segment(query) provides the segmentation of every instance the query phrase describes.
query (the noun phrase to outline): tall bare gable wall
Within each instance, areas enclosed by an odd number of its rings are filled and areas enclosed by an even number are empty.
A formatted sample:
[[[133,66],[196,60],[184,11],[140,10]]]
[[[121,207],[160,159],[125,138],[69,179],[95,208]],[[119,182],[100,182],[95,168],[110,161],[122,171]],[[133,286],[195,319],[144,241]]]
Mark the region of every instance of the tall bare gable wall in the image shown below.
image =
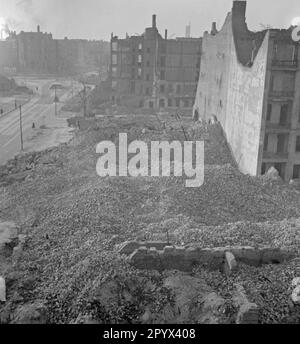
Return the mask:
[[[261,131],[263,111],[265,86],[266,81],[269,35],[268,33],[263,42],[251,68],[243,66],[237,59],[235,48],[231,53],[231,63],[230,63],[226,113],[228,114],[224,123],[223,128],[235,159],[242,173],[253,175],[257,175]]]
[[[264,97],[266,78],[269,40],[269,33],[266,34],[261,44],[251,67],[246,66],[239,61],[238,52],[241,57],[241,52],[245,51],[245,46],[250,44],[249,49],[252,49],[252,42],[248,40],[235,40],[233,19],[231,13],[229,13],[222,29],[215,36],[207,34],[204,35],[203,42],[203,53],[199,80],[195,104],[194,111],[198,111],[200,117],[207,120],[212,116],[216,116],[220,122],[234,157],[241,171],[248,174],[255,175],[257,174],[261,134],[261,126],[264,104]]]

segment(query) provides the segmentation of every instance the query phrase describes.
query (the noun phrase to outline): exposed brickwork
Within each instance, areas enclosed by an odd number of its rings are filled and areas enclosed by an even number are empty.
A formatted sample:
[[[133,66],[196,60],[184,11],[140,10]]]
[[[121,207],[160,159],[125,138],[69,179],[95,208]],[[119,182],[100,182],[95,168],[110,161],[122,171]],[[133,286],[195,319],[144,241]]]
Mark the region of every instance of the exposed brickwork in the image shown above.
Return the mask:
[[[140,269],[159,270],[170,270],[191,271],[195,265],[200,265],[213,270],[224,270],[226,266],[226,255],[232,257],[231,262],[234,260],[238,263],[242,263],[255,266],[259,266],[263,264],[277,264],[292,259],[293,255],[286,251],[276,248],[231,247],[217,248],[183,247],[168,246],[168,244],[160,242],[157,243],[153,242],[128,242],[123,245],[119,251],[120,254],[125,254],[129,256],[129,260],[136,268]],[[232,269],[236,267],[236,263],[230,265]]]

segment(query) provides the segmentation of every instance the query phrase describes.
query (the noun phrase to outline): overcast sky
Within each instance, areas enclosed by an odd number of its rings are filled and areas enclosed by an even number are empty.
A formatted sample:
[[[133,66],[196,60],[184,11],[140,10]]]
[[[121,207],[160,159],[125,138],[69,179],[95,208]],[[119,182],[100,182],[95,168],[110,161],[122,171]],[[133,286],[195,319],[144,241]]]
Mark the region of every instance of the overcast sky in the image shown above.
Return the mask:
[[[110,39],[111,32],[121,37],[125,37],[126,31],[130,35],[143,33],[145,27],[151,26],[151,14],[157,14],[157,26],[162,34],[167,27],[170,36],[184,36],[185,27],[190,21],[192,26],[192,35],[196,37],[202,36],[204,31],[210,29],[212,21],[217,21],[219,29],[224,22],[226,15],[232,8],[232,0],[0,0],[0,17],[4,17],[15,30],[32,31],[36,29],[36,25],[40,23],[42,31],[52,32],[55,38],[61,38],[67,36],[71,38]],[[250,29],[257,30],[262,28],[259,24],[270,25],[277,28],[288,28],[293,18],[300,17],[300,0],[248,0],[247,11],[247,21]]]

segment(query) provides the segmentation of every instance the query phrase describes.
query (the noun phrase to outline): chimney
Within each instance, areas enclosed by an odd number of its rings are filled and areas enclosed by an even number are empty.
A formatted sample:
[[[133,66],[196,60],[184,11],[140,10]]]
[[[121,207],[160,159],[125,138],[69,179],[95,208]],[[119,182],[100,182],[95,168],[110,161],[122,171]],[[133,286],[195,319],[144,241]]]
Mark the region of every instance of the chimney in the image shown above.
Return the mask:
[[[152,17],[152,28],[156,28],[156,16],[155,13]]]
[[[37,28],[37,32],[40,33],[40,25],[38,25]]]
[[[186,32],[185,36],[186,38],[190,38],[191,36],[191,25],[190,24],[186,26]]]
[[[211,35],[216,35],[218,33],[217,29],[216,22],[213,22],[212,24]]]
[[[169,39],[168,38],[168,30],[165,30],[165,40]]]

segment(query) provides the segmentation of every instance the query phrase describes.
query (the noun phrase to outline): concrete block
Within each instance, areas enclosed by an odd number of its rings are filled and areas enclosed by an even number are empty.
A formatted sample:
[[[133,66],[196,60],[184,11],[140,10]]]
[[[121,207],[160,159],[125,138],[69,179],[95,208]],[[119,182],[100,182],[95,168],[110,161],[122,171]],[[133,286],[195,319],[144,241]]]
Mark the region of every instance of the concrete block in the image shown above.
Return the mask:
[[[226,275],[230,275],[235,269],[236,271],[237,265],[238,265],[236,260],[234,256],[231,252],[226,252],[225,254],[224,271]]]

